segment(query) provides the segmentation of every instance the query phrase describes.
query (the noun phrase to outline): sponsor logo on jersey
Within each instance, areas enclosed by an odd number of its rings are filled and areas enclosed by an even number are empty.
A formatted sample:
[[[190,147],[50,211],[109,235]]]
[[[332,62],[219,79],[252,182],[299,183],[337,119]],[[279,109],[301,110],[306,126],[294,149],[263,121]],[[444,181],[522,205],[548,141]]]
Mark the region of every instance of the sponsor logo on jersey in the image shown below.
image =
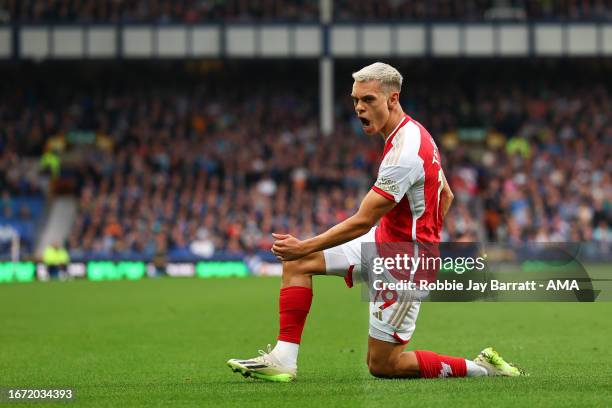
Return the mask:
[[[375,186],[386,192],[387,192],[391,194],[395,194],[399,193],[399,187],[395,181],[391,179],[384,177],[379,177],[376,182]]]

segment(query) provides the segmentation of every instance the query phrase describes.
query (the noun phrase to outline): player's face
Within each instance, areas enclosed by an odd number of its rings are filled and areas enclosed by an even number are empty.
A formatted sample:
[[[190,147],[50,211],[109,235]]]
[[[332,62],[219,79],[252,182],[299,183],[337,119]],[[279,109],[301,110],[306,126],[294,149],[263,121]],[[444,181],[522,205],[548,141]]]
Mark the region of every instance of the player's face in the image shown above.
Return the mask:
[[[371,135],[381,132],[389,119],[390,114],[388,100],[389,98],[386,92],[382,89],[382,84],[378,81],[370,81],[366,82],[354,82],[351,96],[353,100],[355,111],[362,124],[362,128],[366,134]]]

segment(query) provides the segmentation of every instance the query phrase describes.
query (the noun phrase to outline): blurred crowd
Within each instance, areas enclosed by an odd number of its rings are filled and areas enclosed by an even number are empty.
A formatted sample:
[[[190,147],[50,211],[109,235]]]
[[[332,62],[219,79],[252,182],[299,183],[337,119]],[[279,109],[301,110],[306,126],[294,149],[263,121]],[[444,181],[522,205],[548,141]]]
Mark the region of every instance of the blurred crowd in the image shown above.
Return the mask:
[[[89,153],[84,167],[79,170],[81,190],[78,215],[68,244],[73,251],[111,252],[126,255],[135,252],[150,255],[169,250],[176,254],[191,252],[206,256],[219,249],[233,255],[271,248],[273,231],[289,231],[305,237],[321,232],[350,215],[357,205],[359,193],[369,185],[376,156],[375,143],[367,139],[320,140],[315,105],[281,92],[268,98],[259,95],[244,98],[237,104],[223,97],[210,104],[205,96],[176,93],[149,97],[111,96],[101,103],[110,107],[103,115],[110,126],[102,131],[118,143],[110,150]]]
[[[0,0],[0,12],[6,21],[16,21],[32,23],[54,22],[65,23],[71,22],[88,23],[202,23],[213,21],[227,21],[232,22],[263,20],[303,21],[312,21],[318,19],[318,0]]]
[[[334,16],[336,20],[344,21],[351,20],[415,20],[419,19],[479,21],[489,19],[521,20],[526,19],[573,19],[612,20],[612,1],[608,0],[469,0],[462,1],[448,0],[384,0],[380,1],[358,0],[340,0],[334,2]]]
[[[319,134],[316,88],[304,81],[292,90],[288,84],[264,79],[248,86],[237,86],[235,80],[209,80],[195,84],[142,85],[127,84],[69,91],[60,87],[55,96],[36,98],[32,94],[5,98],[0,103],[0,167],[0,180],[11,180],[2,198],[36,187],[19,181],[29,179],[18,170],[19,155],[39,155],[46,146],[80,158],[62,170],[63,177],[73,180],[78,200],[78,212],[67,243],[73,258],[88,254],[130,256],[154,256],[161,253],[210,255],[214,253],[239,254],[270,250],[272,231],[288,232],[303,239],[315,235],[353,214],[376,176],[383,140],[362,135],[346,90],[337,93],[336,130],[328,137]],[[500,79],[478,84],[452,80],[427,83],[407,78],[402,100],[405,110],[429,129],[441,148],[446,175],[457,198],[445,223],[444,241],[538,242],[583,241],[612,242],[612,96],[608,84],[598,81],[569,87],[539,80],[538,85]],[[71,145],[70,140],[78,130],[89,129],[94,136],[87,145]]]
[[[541,93],[524,93],[517,89],[508,94],[493,89],[479,94],[469,107],[456,105],[455,109],[467,108],[467,123],[479,122],[479,128],[463,128],[452,125],[453,119],[437,132],[449,162],[449,181],[458,199],[459,210],[464,205],[473,209],[476,202],[483,210],[475,213],[478,218],[471,220],[460,211],[460,216],[450,216],[446,226],[451,237],[462,231],[469,231],[469,225],[484,225],[485,240],[520,243],[525,241],[546,242],[612,241],[612,121],[610,116],[612,101],[609,87],[594,82],[590,88],[576,88],[567,93],[550,89]],[[485,149],[468,149],[460,139],[479,133],[484,137]]]
[[[33,0],[0,0],[0,21],[39,23],[51,22],[58,23],[76,22],[83,23],[198,23],[217,20],[232,21],[278,20],[285,21],[316,21],[319,17],[319,0]],[[422,19],[437,20],[454,19],[476,21],[487,19],[577,19],[612,20],[612,0],[467,0],[463,1],[449,0],[333,0],[333,18],[340,21],[392,19],[411,20]]]

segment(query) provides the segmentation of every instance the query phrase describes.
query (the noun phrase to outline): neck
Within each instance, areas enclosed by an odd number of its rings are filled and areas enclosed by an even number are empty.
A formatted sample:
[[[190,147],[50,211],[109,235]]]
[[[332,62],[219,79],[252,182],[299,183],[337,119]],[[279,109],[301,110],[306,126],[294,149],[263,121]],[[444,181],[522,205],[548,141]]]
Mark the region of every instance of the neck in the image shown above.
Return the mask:
[[[401,108],[390,113],[389,119],[386,124],[383,128],[380,133],[386,143],[393,130],[401,123],[404,118],[405,114]]]

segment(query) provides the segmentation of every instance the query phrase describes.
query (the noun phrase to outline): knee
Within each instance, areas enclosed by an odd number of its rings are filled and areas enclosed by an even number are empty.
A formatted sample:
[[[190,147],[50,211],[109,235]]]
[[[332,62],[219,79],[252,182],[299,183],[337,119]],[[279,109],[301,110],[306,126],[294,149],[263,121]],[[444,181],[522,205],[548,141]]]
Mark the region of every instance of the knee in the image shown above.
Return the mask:
[[[300,275],[306,274],[307,270],[305,263],[303,258],[291,261],[283,261],[282,266],[283,271],[283,275],[291,276]]]
[[[287,261],[283,262],[283,268],[282,279],[283,285],[289,285],[287,286],[298,285],[306,285],[310,278],[308,268],[306,262],[302,259],[291,261]]]
[[[394,377],[395,371],[393,362],[389,361],[369,360],[368,363],[368,368],[371,375],[375,377],[382,378],[390,378]]]

